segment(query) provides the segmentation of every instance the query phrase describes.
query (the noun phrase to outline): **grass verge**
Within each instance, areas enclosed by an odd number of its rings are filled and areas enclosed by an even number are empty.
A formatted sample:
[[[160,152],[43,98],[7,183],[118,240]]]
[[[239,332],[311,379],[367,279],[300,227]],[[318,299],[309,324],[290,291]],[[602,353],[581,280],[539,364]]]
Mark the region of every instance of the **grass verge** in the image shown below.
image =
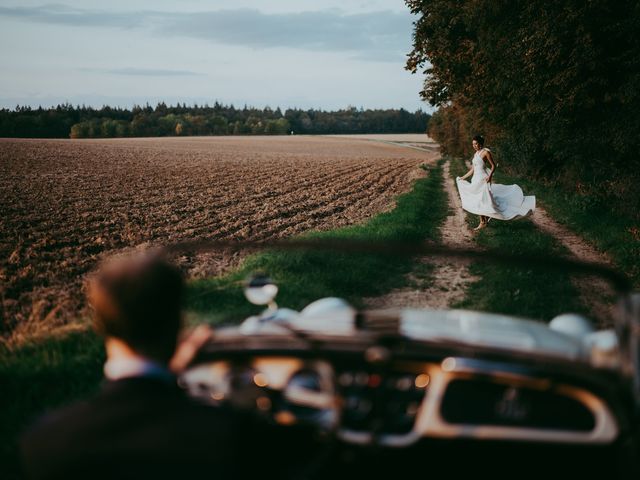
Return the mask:
[[[472,283],[467,290],[465,299],[456,307],[522,316],[540,320],[548,321],[561,312],[573,312],[588,313],[579,298],[579,294],[572,284],[569,273],[539,269],[533,265],[529,268],[485,262],[473,262],[470,267],[470,273],[479,277],[478,281]],[[510,254],[528,254],[556,256],[566,255],[567,251],[556,239],[536,228],[531,221],[524,219],[513,221],[494,220],[489,223],[489,227],[475,233],[475,241],[480,247],[495,249]],[[451,165],[450,170],[452,178],[464,175],[468,169],[461,158],[450,158]],[[521,183],[515,182],[500,172],[496,172],[496,183]],[[466,214],[467,222],[471,227],[475,227],[479,221],[479,216]]]
[[[223,277],[191,282],[188,287],[187,306],[191,319],[213,323],[237,321],[257,311],[257,307],[248,303],[242,294],[242,281],[250,273],[258,270],[268,272],[280,286],[278,301],[282,306],[298,309],[318,298],[337,295],[359,306],[364,297],[382,294],[392,288],[403,286],[407,281],[405,275],[413,269],[412,258],[367,254],[339,254],[323,251],[280,251],[261,253],[250,256],[239,270]],[[11,348],[0,345],[0,446],[0,459],[4,478],[20,478],[16,450],[16,438],[21,429],[45,409],[55,407],[96,391],[102,376],[101,368],[104,358],[102,343],[94,334],[85,331]],[[448,207],[445,193],[442,188],[442,169],[439,165],[427,169],[429,174],[415,183],[411,191],[399,197],[394,210],[375,216],[364,224],[325,232],[309,233],[304,237],[374,241],[419,242],[438,239],[440,226],[446,217]],[[429,275],[425,269],[421,278]]]
[[[91,332],[75,332],[64,336],[37,340],[23,344],[18,348],[11,348],[0,345],[0,461],[3,479],[21,478],[16,442],[18,433],[46,409],[55,407],[89,395],[97,390],[102,376],[102,365],[104,361],[104,349],[101,341]]]

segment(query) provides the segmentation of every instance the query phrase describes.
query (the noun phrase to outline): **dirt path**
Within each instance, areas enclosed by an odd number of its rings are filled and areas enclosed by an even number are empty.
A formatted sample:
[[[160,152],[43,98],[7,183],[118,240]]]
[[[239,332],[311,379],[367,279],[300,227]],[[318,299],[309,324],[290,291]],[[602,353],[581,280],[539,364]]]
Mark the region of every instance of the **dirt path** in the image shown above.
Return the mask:
[[[464,299],[466,288],[477,279],[468,272],[469,260],[424,257],[417,260],[416,267],[408,276],[408,287],[393,290],[384,296],[366,299],[366,305],[370,308],[410,307],[421,308],[448,308]],[[606,264],[612,264],[610,259],[590,245],[585,240],[551,218],[545,210],[538,206],[531,219],[539,229],[555,238],[568,249],[571,257],[581,261]],[[441,231],[443,245],[461,248],[473,248],[474,244],[472,234],[467,226],[457,191],[449,172],[450,166],[448,161],[443,167],[443,186],[447,193],[450,211]],[[573,283],[580,293],[581,300],[600,322],[600,326],[608,326],[612,324],[615,308],[612,301],[612,291],[605,281],[594,277],[573,277]],[[403,145],[410,148],[421,149],[414,145]]]
[[[571,257],[581,261],[611,265],[613,261],[605,254],[601,253],[579,236],[557,222],[541,207],[537,206],[532,218],[533,223],[541,230],[557,239],[570,252]],[[606,281],[596,277],[573,277],[573,283],[580,293],[582,303],[588,307],[593,314],[592,316],[600,320],[599,327],[612,326],[615,312],[614,302],[612,301],[613,291]]]
[[[417,260],[417,268],[408,277],[408,283],[412,287],[396,289],[383,296],[367,299],[365,304],[370,308],[377,308],[404,307],[441,309],[447,308],[463,300],[467,286],[477,279],[468,272],[469,261],[465,259],[423,257]],[[449,161],[443,165],[443,186],[447,193],[450,209],[449,214],[441,230],[442,242],[445,246],[464,248],[473,248],[472,235],[465,222],[465,216],[460,203],[460,199],[449,172]],[[423,276],[416,272],[433,269],[428,274]]]

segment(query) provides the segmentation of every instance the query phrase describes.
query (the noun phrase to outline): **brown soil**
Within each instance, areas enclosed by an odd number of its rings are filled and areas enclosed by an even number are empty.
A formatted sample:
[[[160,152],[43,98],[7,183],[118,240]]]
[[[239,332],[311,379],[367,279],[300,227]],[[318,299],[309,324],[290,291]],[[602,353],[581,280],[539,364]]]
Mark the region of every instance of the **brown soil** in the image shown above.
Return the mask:
[[[260,240],[290,236],[312,229],[328,229],[356,223],[392,207],[395,196],[408,190],[420,171],[418,165],[433,158],[431,153],[354,138],[297,136],[293,137],[211,137],[92,140],[0,140],[0,307],[0,335],[23,336],[64,326],[86,315],[82,291],[83,278],[103,257],[126,250],[195,239],[247,239]],[[215,254],[184,255],[179,262],[191,278],[220,273],[240,262],[240,255]]]

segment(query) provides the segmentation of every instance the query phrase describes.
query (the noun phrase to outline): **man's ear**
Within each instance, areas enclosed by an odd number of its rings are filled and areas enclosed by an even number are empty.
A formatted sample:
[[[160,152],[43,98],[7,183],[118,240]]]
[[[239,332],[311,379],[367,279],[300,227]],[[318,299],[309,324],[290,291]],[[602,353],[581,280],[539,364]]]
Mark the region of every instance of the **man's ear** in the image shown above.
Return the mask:
[[[119,311],[104,289],[94,277],[87,282],[87,296],[88,302],[94,313],[94,326],[99,333],[105,333],[101,320],[101,318],[115,318],[119,315]]]

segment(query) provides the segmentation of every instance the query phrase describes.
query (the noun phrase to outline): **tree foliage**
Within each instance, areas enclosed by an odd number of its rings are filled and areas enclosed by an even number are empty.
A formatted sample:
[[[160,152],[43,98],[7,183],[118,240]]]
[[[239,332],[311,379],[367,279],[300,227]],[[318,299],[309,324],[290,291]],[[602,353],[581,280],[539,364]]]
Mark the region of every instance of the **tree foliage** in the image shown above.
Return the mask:
[[[22,107],[18,106],[15,110],[0,109],[0,137],[79,138],[104,138],[134,136],[244,135],[284,135],[293,132],[297,134],[397,133],[425,133],[430,116],[419,110],[413,114],[403,109],[375,110],[364,110],[351,107],[343,110],[333,111],[289,109],[283,114],[280,108],[273,110],[268,107],[261,109],[246,107],[239,109],[216,102],[213,106],[184,105],[168,106],[161,102],[154,108],[150,106],[135,106],[132,110],[107,107],[100,109],[82,106],[75,107],[67,104],[50,109]]]
[[[606,202],[612,197],[640,200],[635,186],[640,179],[637,141],[640,124],[640,4],[634,0],[560,0],[552,2],[541,0],[485,0],[463,1],[437,0],[406,0],[407,5],[418,18],[415,23],[413,48],[406,67],[413,72],[420,71],[426,75],[422,97],[440,108],[432,120],[430,130],[447,151],[457,154],[469,151],[471,133],[484,133],[508,163],[523,174],[537,175],[569,186],[586,182]]]

